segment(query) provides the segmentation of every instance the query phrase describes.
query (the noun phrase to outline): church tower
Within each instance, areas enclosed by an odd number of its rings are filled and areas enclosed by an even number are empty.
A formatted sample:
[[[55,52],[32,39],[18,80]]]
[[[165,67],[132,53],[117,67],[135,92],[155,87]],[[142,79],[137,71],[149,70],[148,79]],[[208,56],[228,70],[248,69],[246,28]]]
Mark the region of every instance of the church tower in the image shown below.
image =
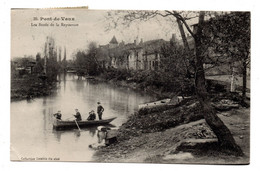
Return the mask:
[[[115,36],[113,36],[113,37],[109,43],[109,48],[114,48],[118,46],[118,41],[117,41]]]

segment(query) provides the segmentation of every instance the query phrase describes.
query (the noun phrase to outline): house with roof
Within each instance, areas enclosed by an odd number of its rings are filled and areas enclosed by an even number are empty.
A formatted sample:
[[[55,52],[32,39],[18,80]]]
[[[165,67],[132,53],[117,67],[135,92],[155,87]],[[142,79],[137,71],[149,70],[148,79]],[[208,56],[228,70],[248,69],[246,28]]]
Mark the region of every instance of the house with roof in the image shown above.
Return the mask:
[[[103,50],[107,52],[105,53],[100,53],[100,55],[107,59],[106,64],[108,66],[119,69],[136,70],[157,70],[161,69],[160,65],[161,57],[161,47],[166,43],[170,43],[162,39],[151,40],[145,42],[141,39],[140,43],[136,40],[132,43],[125,44],[123,41],[119,43],[114,35],[113,37],[109,43],[109,44],[98,47]]]
[[[116,68],[115,63],[115,56],[117,49],[119,45],[119,44],[115,36],[114,35],[109,43],[110,44],[103,45],[99,45],[98,49],[97,50],[97,57],[96,57],[99,64],[100,64],[101,68],[107,68],[112,67]]]
[[[32,56],[28,57],[24,56],[26,57],[17,57],[11,60],[11,66],[13,67],[14,71],[21,72],[19,71],[24,71],[29,74],[32,74],[34,70],[34,68],[36,64],[36,58],[35,60]]]
[[[145,69],[143,67],[143,51],[142,46],[138,45],[135,44],[137,43],[133,43],[131,48],[129,48],[128,64],[129,66],[128,68],[132,70],[141,70]]]
[[[157,40],[153,40],[147,41],[142,44],[143,56],[142,63],[144,71],[145,70],[160,70],[160,63],[162,55],[161,54],[161,48],[165,43],[169,43],[168,42],[162,39],[155,39]]]
[[[98,61],[102,67],[103,68],[109,68],[109,67],[121,69],[127,69],[127,45],[125,45],[123,41],[119,43],[118,42],[115,36],[113,36],[110,42],[106,45],[99,45],[99,47],[97,51],[97,59]]]

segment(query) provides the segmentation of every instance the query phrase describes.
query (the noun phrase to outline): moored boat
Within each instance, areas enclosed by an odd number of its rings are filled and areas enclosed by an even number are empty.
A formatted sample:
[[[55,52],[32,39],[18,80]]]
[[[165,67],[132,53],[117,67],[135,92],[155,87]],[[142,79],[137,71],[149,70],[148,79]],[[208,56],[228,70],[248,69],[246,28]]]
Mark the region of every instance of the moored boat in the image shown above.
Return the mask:
[[[77,128],[77,127],[77,123],[79,127],[81,128],[91,126],[105,125],[110,123],[111,122],[115,119],[117,118],[115,117],[112,118],[100,120],[94,120],[89,121],[87,120],[83,121],[79,121],[78,120],[76,125],[76,123],[75,120],[71,121],[56,120],[56,119],[54,120],[53,125],[53,129],[59,130],[66,129],[70,129]]]

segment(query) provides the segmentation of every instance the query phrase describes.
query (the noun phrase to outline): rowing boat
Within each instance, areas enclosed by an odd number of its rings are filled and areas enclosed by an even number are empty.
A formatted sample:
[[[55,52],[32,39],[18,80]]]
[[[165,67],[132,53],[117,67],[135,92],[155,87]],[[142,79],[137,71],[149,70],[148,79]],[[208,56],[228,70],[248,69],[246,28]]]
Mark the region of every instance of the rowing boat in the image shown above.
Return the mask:
[[[105,125],[110,123],[111,122],[115,119],[117,118],[115,117],[112,118],[100,120],[95,120],[87,121],[89,120],[83,121],[77,121],[78,126],[81,128],[91,126]],[[53,123],[53,129],[59,130],[64,129],[70,129],[77,128],[77,126],[75,120],[71,121],[64,121],[55,119]]]

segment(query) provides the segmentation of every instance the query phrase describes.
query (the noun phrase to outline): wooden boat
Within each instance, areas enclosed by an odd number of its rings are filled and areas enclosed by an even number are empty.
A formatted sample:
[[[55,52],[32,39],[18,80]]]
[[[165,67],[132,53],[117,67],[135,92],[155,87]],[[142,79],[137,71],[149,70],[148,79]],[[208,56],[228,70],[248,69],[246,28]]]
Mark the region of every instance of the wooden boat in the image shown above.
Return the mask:
[[[113,121],[113,120],[117,118],[115,117],[112,118],[100,120],[95,120],[87,121],[89,120],[81,121],[77,121],[78,125],[80,128],[92,126],[104,125],[108,124]],[[53,123],[53,129],[59,130],[66,129],[72,129],[77,128],[77,126],[75,120],[71,121],[56,120],[56,118]]]
[[[164,105],[169,103],[171,99],[168,98],[168,99],[159,100],[159,101],[150,102],[150,103],[141,104],[137,107],[140,109],[145,108],[152,108],[152,107]]]

